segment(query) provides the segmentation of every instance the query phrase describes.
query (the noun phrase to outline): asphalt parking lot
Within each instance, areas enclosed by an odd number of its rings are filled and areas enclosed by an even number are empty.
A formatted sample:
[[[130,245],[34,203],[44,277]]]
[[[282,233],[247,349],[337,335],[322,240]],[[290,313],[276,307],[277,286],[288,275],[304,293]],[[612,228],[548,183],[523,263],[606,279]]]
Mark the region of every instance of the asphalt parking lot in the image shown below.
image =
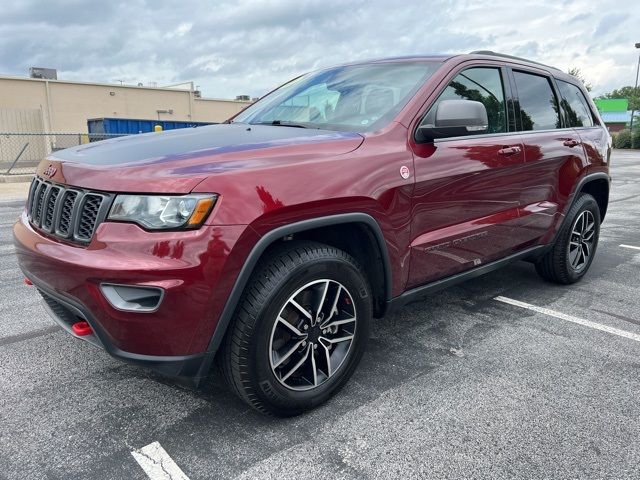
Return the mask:
[[[42,309],[37,291],[24,285],[12,250],[11,227],[24,202],[11,200],[0,202],[0,312],[0,479],[149,479],[138,460],[157,472],[153,478],[211,479],[220,478],[640,478],[640,151],[615,151],[612,162],[613,185],[609,211],[602,230],[597,256],[587,277],[578,285],[563,287],[542,282],[531,265],[523,262],[441,292],[375,324],[367,353],[355,375],[339,395],[310,414],[287,420],[266,418],[244,406],[214,380],[202,391],[196,392],[170,385],[148,372],[116,361],[91,345],[76,340],[58,328]],[[157,451],[157,441],[167,454],[164,465],[150,465],[145,453]]]

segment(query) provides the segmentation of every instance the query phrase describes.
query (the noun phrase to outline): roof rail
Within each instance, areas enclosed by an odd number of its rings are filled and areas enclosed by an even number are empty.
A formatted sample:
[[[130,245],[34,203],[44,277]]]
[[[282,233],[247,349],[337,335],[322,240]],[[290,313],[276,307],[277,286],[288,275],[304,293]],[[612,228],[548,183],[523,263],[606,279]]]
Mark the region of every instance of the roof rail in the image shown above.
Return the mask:
[[[511,55],[499,53],[493,51],[487,50],[477,50],[469,53],[471,54],[475,54],[493,56],[511,59],[535,64],[543,66],[547,68],[550,68],[557,71],[562,71],[556,67],[555,67],[535,61]]]

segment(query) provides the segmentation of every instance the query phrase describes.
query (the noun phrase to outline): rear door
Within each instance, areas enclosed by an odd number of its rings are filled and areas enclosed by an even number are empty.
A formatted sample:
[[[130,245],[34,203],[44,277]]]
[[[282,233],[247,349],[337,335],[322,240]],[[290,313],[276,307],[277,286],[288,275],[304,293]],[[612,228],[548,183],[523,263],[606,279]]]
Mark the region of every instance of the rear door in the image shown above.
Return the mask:
[[[516,117],[521,140],[524,145],[524,159],[527,167],[519,200],[521,204],[521,227],[517,233],[519,242],[523,245],[533,245],[546,242],[549,238],[544,238],[559,218],[566,199],[565,191],[575,185],[575,179],[583,167],[585,160],[581,139],[575,130],[567,125],[560,112],[560,97],[554,80],[544,71],[531,68],[513,67],[511,79],[516,100]]]
[[[555,80],[562,98],[561,105],[567,126],[574,128],[579,136],[583,146],[587,160],[594,165],[602,165],[608,163],[609,137],[608,133],[604,127],[598,124],[598,119],[592,110],[586,96],[579,86],[560,80]]]
[[[506,70],[497,64],[460,67],[449,76],[449,80],[435,102],[426,109],[419,123],[432,123],[438,102],[445,99],[462,99],[480,101],[486,106],[489,122],[489,132],[485,134],[439,139],[429,143],[413,144],[416,185],[412,199],[410,267],[407,289],[484,264],[514,251],[514,236],[517,230],[522,176],[524,167],[523,145],[515,129],[512,105],[508,102],[511,94]]]

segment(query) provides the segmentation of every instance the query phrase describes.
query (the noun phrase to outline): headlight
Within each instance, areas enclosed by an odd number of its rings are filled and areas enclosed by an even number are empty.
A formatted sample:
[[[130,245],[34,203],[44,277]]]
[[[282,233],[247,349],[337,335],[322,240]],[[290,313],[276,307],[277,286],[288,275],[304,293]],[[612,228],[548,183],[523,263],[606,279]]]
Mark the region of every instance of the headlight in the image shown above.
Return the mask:
[[[149,195],[117,195],[110,210],[108,220],[128,222],[134,222],[148,229],[191,229],[201,227],[215,203],[217,196],[206,194],[192,194],[181,196]]]

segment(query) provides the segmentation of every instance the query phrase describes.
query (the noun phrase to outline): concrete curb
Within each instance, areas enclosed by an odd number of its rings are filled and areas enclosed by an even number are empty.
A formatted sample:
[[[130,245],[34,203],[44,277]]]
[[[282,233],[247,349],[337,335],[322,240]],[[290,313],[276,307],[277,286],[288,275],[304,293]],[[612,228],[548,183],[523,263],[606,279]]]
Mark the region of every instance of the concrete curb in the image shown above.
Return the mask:
[[[0,175],[0,183],[25,183],[31,182],[35,174],[19,174],[17,175]]]

